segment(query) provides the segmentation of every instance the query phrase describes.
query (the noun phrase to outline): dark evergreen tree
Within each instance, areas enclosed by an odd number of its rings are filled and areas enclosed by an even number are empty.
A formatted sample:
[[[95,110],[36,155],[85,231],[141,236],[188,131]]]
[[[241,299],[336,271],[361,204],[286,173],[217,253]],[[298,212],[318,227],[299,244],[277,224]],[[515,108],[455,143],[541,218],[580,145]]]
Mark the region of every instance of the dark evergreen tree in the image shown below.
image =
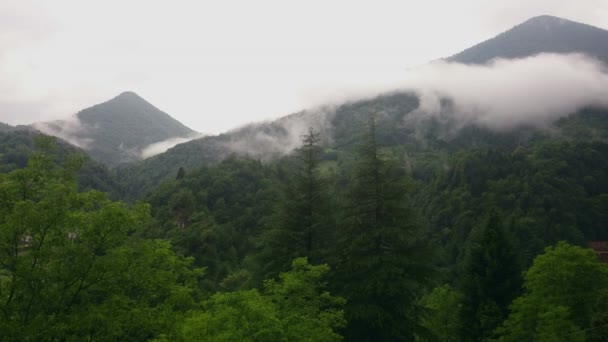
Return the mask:
[[[263,233],[260,239],[261,247],[258,257],[264,277],[273,277],[289,269],[291,261],[297,257],[306,257],[313,263],[325,262],[325,250],[331,239],[331,231],[334,227],[326,184],[318,169],[321,151],[319,144],[319,133],[310,128],[308,133],[302,137],[302,145],[296,152],[293,170],[284,186],[281,200],[278,204],[276,212],[271,221],[271,227]]]
[[[508,313],[508,306],[519,293],[522,284],[520,264],[510,239],[504,229],[498,213],[492,212],[481,230],[473,230],[465,256],[462,275],[461,291],[464,295],[462,309],[460,315],[463,341],[482,341],[490,338],[494,330],[506,317]]]
[[[412,340],[415,332],[420,328],[418,317],[420,309],[416,302],[420,288],[432,278],[433,272],[431,253],[423,241],[421,223],[414,214],[407,200],[408,196],[407,184],[396,167],[382,158],[376,140],[376,120],[371,117],[359,150],[358,157],[347,192],[346,205],[342,221],[335,269],[336,273],[335,286],[348,301],[344,311],[349,324],[345,332],[347,339],[353,341],[397,341]]]
[[[186,174],[186,173],[183,167],[180,167],[178,170],[178,172],[176,176],[176,180],[180,180],[184,178]]]

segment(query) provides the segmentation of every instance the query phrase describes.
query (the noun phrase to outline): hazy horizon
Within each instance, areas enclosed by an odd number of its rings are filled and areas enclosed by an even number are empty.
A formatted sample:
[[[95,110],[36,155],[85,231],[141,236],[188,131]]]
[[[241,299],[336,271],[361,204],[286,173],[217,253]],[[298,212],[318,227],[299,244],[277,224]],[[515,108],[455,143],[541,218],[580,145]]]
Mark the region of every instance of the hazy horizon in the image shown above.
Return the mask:
[[[186,125],[199,132],[216,134],[247,123],[272,119],[331,101],[369,92],[381,92],[400,86],[399,81],[408,78],[411,70],[430,61],[449,56],[509,29],[534,16],[553,15],[603,28],[608,28],[608,1],[588,0],[585,7],[564,1],[508,1],[487,3],[475,0],[455,3],[432,2],[308,2],[304,4],[288,4],[276,1],[263,1],[258,3],[232,2],[217,4],[194,2],[167,5],[137,1],[127,2],[109,1],[102,4],[83,4],[77,1],[58,1],[51,4],[38,1],[6,1],[0,7],[0,72],[3,78],[0,100],[0,123],[25,124],[68,117],[80,110],[108,100],[125,91],[133,91]]]

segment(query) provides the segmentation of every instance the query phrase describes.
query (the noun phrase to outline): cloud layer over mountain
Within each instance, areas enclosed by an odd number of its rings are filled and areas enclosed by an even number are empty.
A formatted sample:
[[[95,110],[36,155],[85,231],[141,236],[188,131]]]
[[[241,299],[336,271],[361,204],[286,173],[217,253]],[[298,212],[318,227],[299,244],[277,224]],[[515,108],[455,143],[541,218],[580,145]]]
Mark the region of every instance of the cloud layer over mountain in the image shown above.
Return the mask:
[[[420,95],[421,103],[420,107],[408,120],[419,120],[432,117],[460,126],[474,124],[496,130],[506,130],[523,126],[544,127],[558,119],[588,106],[608,106],[608,74],[604,65],[598,61],[579,54],[562,55],[552,54],[542,54],[533,57],[511,60],[495,60],[488,64],[475,66],[441,62],[432,63],[407,74],[405,89],[413,90]],[[440,104],[440,99],[449,99],[453,101],[452,106],[448,110]]]
[[[202,137],[202,135],[197,134],[189,137],[182,137],[170,138],[163,141],[157,142],[149,145],[145,147],[141,150],[140,157],[143,159],[145,159],[164,152],[173,147],[179,144],[187,142],[191,140],[196,139]]]
[[[331,120],[335,109],[341,104],[363,100],[372,100],[380,94],[394,92],[406,92],[418,94],[421,105],[406,116],[403,124],[424,130],[430,120],[440,121],[446,133],[455,134],[464,126],[473,125],[497,131],[505,131],[523,127],[546,128],[558,119],[589,106],[608,107],[608,73],[604,63],[580,54],[541,54],[527,58],[507,60],[499,59],[483,65],[470,65],[441,61],[434,62],[419,68],[410,70],[404,74],[395,74],[392,79],[363,85],[328,89],[318,89],[311,98],[311,103],[326,105],[301,114],[274,121],[271,128],[266,124],[247,126],[237,130],[234,138],[226,146],[234,152],[257,155],[271,155],[279,153],[287,153],[300,144],[299,137],[312,127],[326,134],[331,134]],[[377,106],[381,111],[382,103]]]
[[[561,16],[608,29],[608,2],[604,0],[585,0],[583,5],[579,2],[563,0],[522,0],[400,1],[386,0],[359,2],[343,0],[288,3],[276,0],[242,1],[236,13],[232,2],[185,1],[176,6],[172,3],[140,0],[91,2],[72,0],[41,1],[37,0],[2,0],[0,5],[0,121],[15,125],[62,119],[92,104],[101,102],[127,89],[136,91],[189,127],[199,131],[220,133],[244,123],[272,119],[311,107],[307,93],[327,92],[339,95],[343,86],[363,86],[392,79],[405,68],[449,55],[489,38],[529,18],[542,14]]]

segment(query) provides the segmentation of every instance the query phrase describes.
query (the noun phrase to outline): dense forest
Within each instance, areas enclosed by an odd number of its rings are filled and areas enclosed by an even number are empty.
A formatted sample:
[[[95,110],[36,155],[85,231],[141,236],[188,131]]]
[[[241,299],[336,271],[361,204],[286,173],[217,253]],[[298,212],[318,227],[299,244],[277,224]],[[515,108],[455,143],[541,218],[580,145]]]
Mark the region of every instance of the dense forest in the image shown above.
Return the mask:
[[[25,35],[8,33],[7,38],[29,48],[6,56],[8,77],[29,76],[8,84],[1,119],[14,124],[37,111],[47,119],[84,98],[98,99],[93,90],[141,84],[168,106],[174,99],[180,109],[206,121],[198,129],[205,131],[226,112],[210,110],[207,102],[241,110],[250,120],[261,102],[268,112],[300,77],[290,78],[292,69],[316,82],[308,98],[326,92],[334,97],[330,102],[266,122],[251,123],[216,135],[200,135],[130,90],[65,119],[15,127],[0,122],[0,341],[230,341],[273,342],[277,341],[430,342],[608,341],[608,113],[607,90],[608,30],[550,16],[535,17],[459,53],[410,71],[392,70],[401,87],[384,88],[369,81],[376,57],[383,55],[379,66],[397,57],[399,41],[408,41],[407,55],[419,47],[406,36],[371,33],[352,38],[353,48],[331,58],[331,78],[347,73],[355,94],[339,87],[330,89],[314,70],[327,71],[305,32],[317,30],[329,38],[349,38],[349,23],[325,8],[318,9],[340,31],[325,32],[322,25],[311,30],[277,9],[255,13],[265,5],[257,3],[241,17],[206,11],[256,50],[252,55],[226,39],[231,55],[214,54],[214,41],[223,42],[221,24],[206,39],[193,24],[215,21],[181,17],[188,6],[168,7],[162,22],[138,20],[134,37],[123,29],[108,47],[103,38],[113,30],[85,30],[92,18],[80,13],[75,43],[35,38],[46,47],[73,46],[79,51],[66,59],[26,41],[45,32],[59,38],[69,26],[52,25],[30,7],[16,16],[0,14],[24,29],[34,22],[37,29]],[[440,46],[452,22],[437,17],[433,36],[422,21],[414,21],[420,42]],[[112,21],[128,18],[129,30],[142,7],[121,5],[113,10]],[[392,25],[409,22],[371,13],[364,28],[357,19],[351,22],[367,31],[379,19]],[[71,66],[87,80],[66,88],[54,76],[69,79]],[[275,37],[276,26],[281,29],[267,60],[257,38]],[[56,73],[44,68],[35,58],[62,61]],[[34,97],[24,96],[31,80],[41,78]],[[198,63],[210,64],[214,71],[199,78]],[[517,13],[500,4],[501,22]],[[253,75],[268,75],[277,69],[284,78],[253,79]],[[284,92],[265,91],[264,82],[286,87]],[[496,15],[483,15],[484,27],[496,25]],[[352,64],[365,74],[350,73],[339,64]],[[141,40],[154,29],[151,50]],[[279,62],[291,54],[299,56],[296,64]],[[230,64],[242,60],[256,68],[249,69]],[[256,31],[257,22],[263,22],[270,30]],[[287,41],[297,44],[282,56]],[[239,71],[237,83],[226,70]],[[53,17],[67,13],[59,6]],[[244,107],[226,106],[232,100]]]
[[[587,245],[587,241],[608,240],[608,120],[603,111],[590,109],[561,120],[552,130],[523,130],[504,134],[471,127],[448,139],[437,139],[439,127],[430,125],[422,142],[400,132],[394,120],[402,120],[400,111],[393,117],[369,112],[336,129],[331,145],[314,127],[302,132],[300,147],[284,157],[268,160],[232,155],[215,164],[186,167],[174,164],[175,173],[160,185],[147,188],[143,197],[127,195],[128,184],[122,184],[106,169],[51,138],[31,132],[2,133],[0,188],[0,338],[9,341],[117,340],[200,341],[604,341],[608,335],[608,268]],[[338,113],[353,118],[354,104]],[[408,99],[395,95],[385,101],[399,103]]]

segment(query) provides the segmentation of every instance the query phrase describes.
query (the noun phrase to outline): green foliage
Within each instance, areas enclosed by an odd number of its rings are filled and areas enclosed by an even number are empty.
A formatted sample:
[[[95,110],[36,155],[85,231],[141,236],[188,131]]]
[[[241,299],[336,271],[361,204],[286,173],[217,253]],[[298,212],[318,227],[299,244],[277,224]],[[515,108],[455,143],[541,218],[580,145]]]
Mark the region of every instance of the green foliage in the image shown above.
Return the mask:
[[[213,167],[204,167],[190,172],[182,179],[167,182],[148,198],[153,208],[153,215],[156,221],[143,235],[149,238],[166,238],[171,240],[178,252],[195,258],[195,265],[206,267],[206,276],[203,281],[205,289],[218,290],[223,279],[235,272],[243,276],[243,264],[245,257],[252,255],[255,247],[254,241],[261,232],[268,218],[272,215],[276,191],[273,186],[273,170],[258,161],[247,159],[230,158]],[[241,288],[251,277],[232,277],[230,288]],[[243,281],[241,285],[234,283],[236,279]],[[263,279],[260,274],[257,279]]]
[[[603,223],[608,219],[606,215],[608,186],[606,182],[608,165],[608,144],[602,143],[543,141],[527,147],[519,147],[512,151],[488,150],[468,150],[455,155],[447,172],[441,174],[426,188],[421,200],[436,232],[441,232],[451,259],[453,263],[462,258],[462,246],[466,241],[472,227],[479,226],[490,211],[498,210],[504,225],[514,236],[514,244],[522,253],[524,264],[529,265],[534,257],[545,247],[562,240],[581,245],[586,240],[608,240],[608,234]]]
[[[503,326],[496,330],[500,336],[499,341],[546,340],[584,340],[605,337],[608,331],[600,319],[605,311],[605,302],[608,289],[608,267],[598,261],[595,253],[591,250],[560,242],[554,247],[548,247],[543,255],[538,256],[529,270],[525,274],[525,294],[515,300],[511,307],[511,313]]]
[[[589,109],[561,120],[549,131],[527,129],[497,133],[478,127],[465,127],[455,133],[449,119],[416,122],[408,113],[419,105],[415,96],[397,93],[337,107],[320,149],[314,132],[309,132],[303,146],[290,155],[272,161],[279,149],[254,139],[255,146],[269,153],[258,156],[265,161],[228,156],[237,143],[263,135],[270,141],[294,138],[284,125],[309,114],[299,113],[271,124],[252,125],[236,131],[183,144],[166,153],[115,172],[126,186],[122,192],[106,169],[87,158],[70,156],[79,150],[62,145],[29,159],[37,134],[0,127],[0,296],[1,330],[5,339],[94,340],[338,340],[338,330],[349,340],[486,340],[507,315],[507,305],[512,304],[509,318],[496,331],[504,340],[605,340],[608,305],[604,272],[588,265],[592,252],[581,258],[571,251],[552,258],[552,263],[536,262],[526,275],[526,289],[521,289],[518,261],[528,268],[545,247],[562,240],[581,245],[587,240],[608,240],[608,117],[605,110]],[[96,189],[111,192],[111,198],[136,199],[146,194],[151,207],[112,202],[99,192],[76,192],[75,179],[79,190]],[[445,285],[432,290],[434,254],[441,255]],[[297,260],[291,272],[283,273],[279,280],[261,282],[289,269],[289,262],[298,256],[307,256],[312,264],[328,263],[334,271]],[[358,134],[370,111],[379,114],[364,137]],[[349,300],[341,312],[343,301],[325,293],[322,277],[327,275],[332,292]],[[454,104],[446,100],[441,105],[448,109]],[[200,288],[210,294],[201,300]],[[525,290],[525,294],[511,303],[512,298]]]
[[[203,304],[204,311],[194,313],[184,321],[175,338],[179,341],[341,341],[341,336],[335,331],[346,325],[340,308],[344,303],[343,299],[332,296],[324,290],[325,284],[322,279],[330,269],[325,265],[314,266],[309,264],[305,258],[294,259],[291,272],[282,273],[279,281],[270,280],[265,283],[263,292],[254,290],[215,294]]]
[[[306,257],[315,262],[327,262],[328,247],[332,245],[335,227],[333,220],[331,203],[327,191],[327,182],[319,172],[319,167],[321,150],[318,145],[319,139],[318,134],[311,128],[308,134],[302,138],[302,147],[296,151],[296,160],[294,165],[290,165],[290,175],[284,183],[282,196],[270,221],[270,227],[263,231],[259,240],[260,250],[256,258],[261,267],[260,276],[266,277],[274,277],[289,268],[289,264],[295,257]]]
[[[517,295],[521,286],[520,268],[518,258],[497,214],[492,214],[479,234],[473,230],[472,235],[478,234],[472,238],[466,252],[461,283],[461,291],[463,295],[462,308],[460,314],[461,336],[464,341],[486,340],[507,315],[509,304]]]
[[[426,328],[426,332],[417,336],[417,341],[457,341],[462,329],[461,323],[459,316],[462,307],[463,295],[446,284],[435,288],[428,294],[422,298],[421,305],[428,311],[421,317],[421,325]]]
[[[210,300],[204,303],[204,311],[196,313],[186,319],[176,340],[187,341],[274,341],[281,340],[283,333],[281,329],[280,318],[274,305],[263,297],[256,289],[247,291],[215,294]]]
[[[196,207],[195,199],[194,195],[191,190],[187,189],[179,189],[181,190],[175,193],[169,198],[168,205],[171,216],[175,219],[176,223],[179,228],[184,228],[194,211]]]
[[[430,125],[422,143],[398,124],[404,117],[408,100],[403,93],[341,107],[336,114],[342,118],[332,137],[335,141],[326,154],[319,152],[319,163],[312,175],[321,182],[322,195],[335,195],[337,206],[323,200],[312,201],[318,214],[313,221],[332,230],[330,222],[336,217],[337,244],[331,237],[321,242],[329,242],[327,255],[320,254],[320,260],[333,266],[330,287],[338,294],[350,300],[344,310],[350,326],[344,330],[348,340],[411,338],[415,331],[420,339],[446,337],[447,330],[429,329],[435,317],[455,319],[462,316],[446,310],[446,316],[434,316],[418,297],[429,290],[427,236],[423,218],[429,221],[435,250],[446,257],[443,261],[446,279],[453,288],[459,288],[461,311],[475,312],[468,317],[472,323],[454,323],[460,329],[476,329],[467,333],[470,339],[487,338],[507,315],[507,307],[520,290],[517,263],[527,266],[543,248],[560,240],[581,244],[586,240],[608,238],[604,222],[608,221],[607,213],[608,145],[598,140],[608,131],[604,112],[587,111],[560,121],[553,135],[527,130],[505,133],[494,133],[478,128],[465,128],[462,134],[449,136],[440,125]],[[306,164],[301,159],[305,148],[278,161],[265,163],[232,157],[216,165],[193,168],[181,179],[168,181],[149,196],[157,222],[145,236],[171,238],[178,253],[195,257],[197,265],[207,267],[208,275],[203,281],[204,288],[215,291],[252,289],[265,276],[285,270],[289,259],[299,255],[315,256],[307,252],[303,238],[310,216],[306,214]],[[361,138],[354,134],[365,110],[372,110],[376,105],[383,110],[376,125],[375,154],[371,135]],[[168,203],[178,203],[177,198],[193,198],[194,205],[183,228],[179,228],[178,212]],[[191,165],[196,158],[182,146],[178,151],[192,159],[172,165]],[[499,228],[486,229],[490,215],[497,220]],[[564,313],[557,308],[546,317],[564,317]],[[175,157],[176,150],[163,157],[165,163]],[[607,320],[599,314],[594,319],[597,325]],[[353,121],[344,121],[352,113]],[[363,145],[357,151],[352,145]]]
[[[585,335],[584,331],[579,328],[569,320],[570,315],[567,308],[562,306],[548,306],[545,311],[539,314],[538,321],[536,329],[535,340],[540,341],[561,341],[565,342],[572,341],[586,341]]]
[[[145,340],[172,328],[181,313],[194,307],[197,296],[196,285],[202,271],[191,268],[192,260],[179,257],[172,253],[170,243],[159,241],[143,241],[129,237],[133,231],[149,221],[149,207],[141,203],[130,208],[123,203],[109,201],[104,194],[94,191],[77,193],[72,170],[55,167],[50,150],[52,141],[47,139],[41,143],[42,152],[32,157],[27,168],[0,175],[0,267],[4,276],[0,280],[0,329],[4,340],[126,340]]]
[[[371,118],[359,151],[358,158],[347,192],[346,208],[341,224],[336,266],[337,272],[335,280],[336,287],[342,289],[339,293],[347,299],[346,315],[349,325],[346,331],[347,339],[366,341],[411,339],[415,331],[419,328],[418,315],[420,310],[416,302],[419,292],[429,281],[433,273],[432,256],[424,241],[424,234],[420,223],[407,202],[408,191],[403,180],[381,157],[378,150],[375,133],[375,120]]]
[[[78,187],[80,191],[91,190],[97,190],[109,193],[109,196],[114,199],[122,195],[122,189],[118,184],[115,178],[105,166],[94,161],[90,158],[82,151],[62,141],[58,141],[53,148],[53,161],[57,164],[63,164],[75,156],[81,156],[82,164],[76,171]],[[36,141],[42,139],[49,138],[33,130],[27,130],[15,129],[6,132],[0,131],[0,173],[6,173],[26,167],[30,156],[36,151]]]

